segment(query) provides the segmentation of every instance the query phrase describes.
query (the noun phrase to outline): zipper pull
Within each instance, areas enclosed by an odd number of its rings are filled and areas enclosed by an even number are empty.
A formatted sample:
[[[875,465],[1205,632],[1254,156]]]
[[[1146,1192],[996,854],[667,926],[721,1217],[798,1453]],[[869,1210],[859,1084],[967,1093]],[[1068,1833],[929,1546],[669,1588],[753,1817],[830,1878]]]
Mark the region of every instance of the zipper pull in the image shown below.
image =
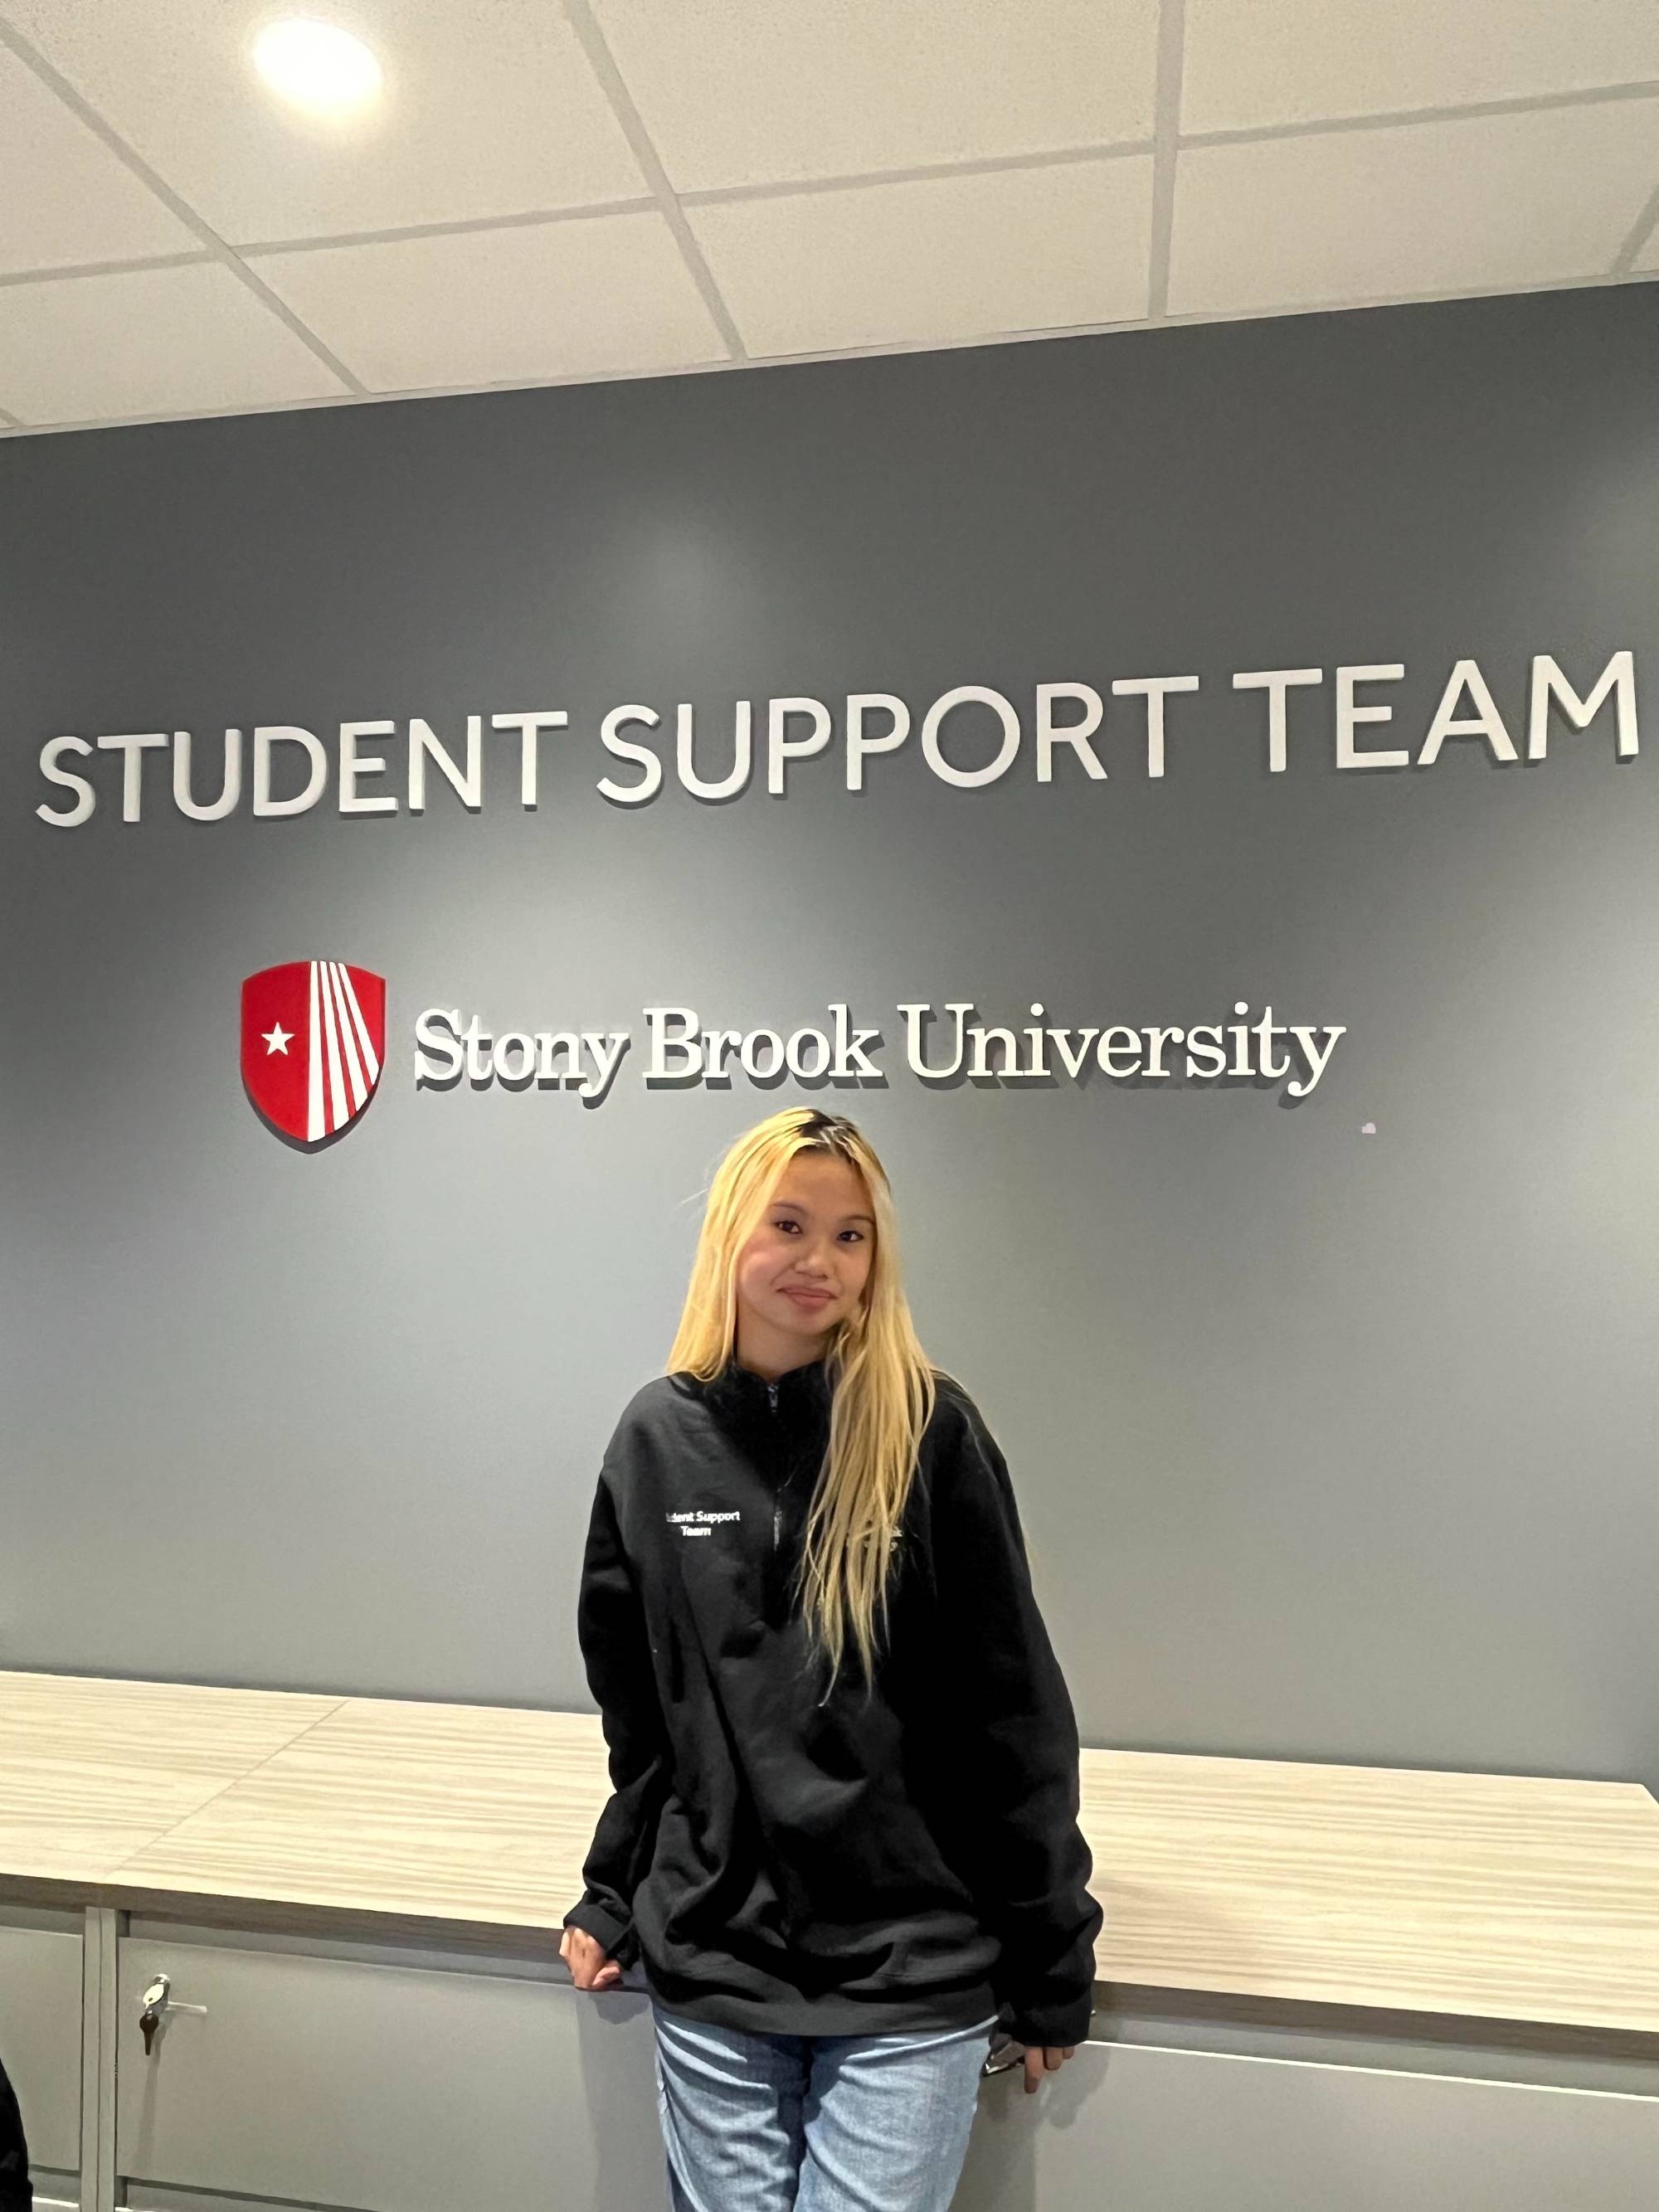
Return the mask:
[[[781,1539],[781,1502],[775,1500],[772,1519],[772,1547],[775,1554],[779,1547]],[[776,1380],[768,1381],[766,1385],[771,1413],[776,1415],[779,1385]]]
[[[772,1548],[775,1554],[781,1540],[781,1501],[775,1500],[772,1519]],[[777,1412],[779,1385],[777,1380],[769,1380],[765,1383],[771,1413],[775,1417]]]

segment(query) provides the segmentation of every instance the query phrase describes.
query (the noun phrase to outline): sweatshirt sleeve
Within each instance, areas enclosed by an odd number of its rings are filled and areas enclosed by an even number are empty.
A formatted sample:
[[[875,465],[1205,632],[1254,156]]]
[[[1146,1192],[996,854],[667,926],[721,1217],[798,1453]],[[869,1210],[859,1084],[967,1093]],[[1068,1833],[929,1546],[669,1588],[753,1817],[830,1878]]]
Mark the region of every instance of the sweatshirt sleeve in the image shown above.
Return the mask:
[[[638,1954],[631,1909],[635,1889],[651,1863],[659,1814],[672,1778],[670,1752],[658,1697],[643,1608],[623,1547],[610,1484],[602,1473],[593,1503],[584,1556],[576,1621],[589,1687],[599,1709],[612,1791],[599,1817],[583,1870],[585,1893],[563,1920],[592,1936],[617,1963],[626,1966]]]
[[[1066,2045],[1083,2041],[1091,2013],[1095,1942],[1104,1916],[1088,1888],[1092,1857],[1079,1826],[1079,1737],[1070,1696],[1033,1592],[1021,1525],[1005,1458],[975,1407],[965,1406],[966,1419],[935,1490],[931,1537],[941,1644],[937,1655],[959,1791],[958,1844],[985,1924],[1003,1947],[993,1984],[1016,2039],[1028,2045]]]

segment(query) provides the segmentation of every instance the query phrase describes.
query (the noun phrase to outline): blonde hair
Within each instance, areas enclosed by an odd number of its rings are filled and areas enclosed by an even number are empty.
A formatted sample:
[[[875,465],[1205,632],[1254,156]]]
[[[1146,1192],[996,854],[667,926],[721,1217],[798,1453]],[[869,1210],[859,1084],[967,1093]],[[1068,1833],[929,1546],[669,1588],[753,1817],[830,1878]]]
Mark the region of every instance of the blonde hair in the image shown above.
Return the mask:
[[[937,1373],[918,1340],[902,1285],[896,1218],[886,1172],[866,1137],[846,1117],[799,1107],[782,1110],[750,1128],[732,1145],[712,1177],[684,1304],[665,1370],[709,1381],[725,1370],[736,1349],[738,1260],[758,1225],[788,1163],[799,1152],[829,1154],[848,1162],[863,1176],[876,1224],[871,1267],[860,1310],[830,1330],[823,1354],[831,1394],[828,1444],[809,1510],[799,1583],[802,1611],[814,1641],[828,1657],[832,1683],[851,1643],[871,1682],[896,1539],[915,1468],[920,1442],[933,1412]]]

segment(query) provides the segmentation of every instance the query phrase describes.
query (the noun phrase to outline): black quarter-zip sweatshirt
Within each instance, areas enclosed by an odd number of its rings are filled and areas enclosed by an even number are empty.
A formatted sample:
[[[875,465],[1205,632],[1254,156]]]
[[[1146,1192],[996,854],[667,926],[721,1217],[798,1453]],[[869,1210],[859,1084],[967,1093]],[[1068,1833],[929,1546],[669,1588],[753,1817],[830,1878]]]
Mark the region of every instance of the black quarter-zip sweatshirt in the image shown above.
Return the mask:
[[[811,1652],[793,1588],[812,1486],[828,1442],[830,1378],[822,1358],[768,1382],[734,1360],[710,1382],[678,1372],[646,1383],[626,1407],[605,1452],[591,1513],[578,1606],[579,1639],[609,1748],[611,1789],[583,1870],[586,1893],[566,1917],[625,1966],[635,1960],[665,2008],[737,2029],[782,2033],[872,2033],[969,2023],[995,2014],[1025,2044],[1073,2045],[1087,2031],[1101,1908],[1088,1891],[1091,1857],[1079,1826],[1079,1741],[1071,1700],[1031,1589],[1021,1526],[1004,1457],[963,1386],[942,1373],[903,1519],[872,1690],[853,1655],[826,1698],[827,1662]]]

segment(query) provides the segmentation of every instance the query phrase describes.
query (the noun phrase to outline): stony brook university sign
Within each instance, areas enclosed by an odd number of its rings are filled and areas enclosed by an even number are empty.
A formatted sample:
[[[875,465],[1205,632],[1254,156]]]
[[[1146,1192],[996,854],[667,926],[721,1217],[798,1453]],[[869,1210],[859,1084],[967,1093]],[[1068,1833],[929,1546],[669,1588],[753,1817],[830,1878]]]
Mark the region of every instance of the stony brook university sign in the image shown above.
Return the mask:
[[[335,960],[311,959],[269,967],[245,979],[241,988],[240,1052],[243,1084],[252,1107],[275,1133],[303,1150],[316,1151],[336,1140],[356,1125],[376,1094],[386,1057],[386,988],[384,979],[367,969]]]
[[[880,1026],[859,1026],[848,1003],[833,1002],[822,1021],[789,1030],[708,1028],[694,1008],[661,1006],[641,1009],[641,1031],[491,1027],[459,1008],[426,1007],[414,1020],[414,1080],[417,1092],[490,1089],[573,1094],[589,1108],[604,1103],[631,1052],[644,1085],[655,1090],[728,1086],[738,1080],[768,1090],[790,1082],[885,1089],[890,1036]],[[1135,1087],[1250,1086],[1298,1104],[1318,1087],[1346,1026],[1287,1021],[1239,999],[1228,1019],[1175,1024],[1054,1024],[1039,1000],[1015,1026],[980,1021],[973,1001],[902,1002],[893,1009],[904,1070],[928,1087],[1050,1088],[1100,1079]],[[337,960],[313,958],[262,969],[241,985],[241,1069],[247,1097],[270,1130],[300,1150],[319,1151],[356,1125],[376,1094],[386,1059],[386,983],[373,971]]]

